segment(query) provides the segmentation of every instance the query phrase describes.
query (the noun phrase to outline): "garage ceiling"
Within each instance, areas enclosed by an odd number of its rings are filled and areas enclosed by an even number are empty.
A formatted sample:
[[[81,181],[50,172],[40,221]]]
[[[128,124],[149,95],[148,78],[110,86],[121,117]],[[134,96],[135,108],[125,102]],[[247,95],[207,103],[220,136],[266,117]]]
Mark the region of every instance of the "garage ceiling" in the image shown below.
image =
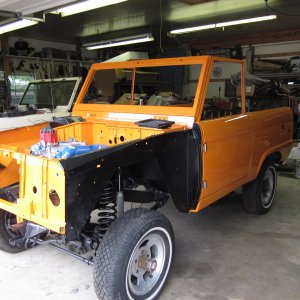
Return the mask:
[[[74,0],[57,0],[53,1],[49,0],[41,0],[37,2],[38,1],[32,0],[13,0],[9,1],[5,0],[0,0],[0,10],[6,11],[17,12],[21,13],[24,15],[28,15],[37,12],[41,11],[46,10],[53,7],[54,6],[59,6],[74,2]]]
[[[169,37],[167,33],[172,29],[192,26],[259,16],[275,13],[266,9],[264,0],[238,1],[232,0],[129,0],[122,3],[93,10],[62,18],[61,16],[47,13],[45,17],[46,22],[9,33],[10,36],[19,36],[23,38],[30,38],[73,43],[79,39],[82,43],[121,37],[148,32],[153,33],[156,41],[152,45],[157,46],[161,35],[163,47],[181,44],[186,44],[198,48],[212,46],[224,47],[228,44],[247,43],[262,41],[296,39],[300,39],[299,32],[300,1],[288,0],[269,0],[268,5],[280,13],[277,20],[261,23],[240,25],[223,29],[202,31],[173,37]],[[0,10],[18,12],[27,15],[41,16],[43,11],[75,1],[59,0],[54,1],[46,0],[37,2],[33,0],[16,0],[10,1],[0,0]],[[130,49],[137,47],[151,47],[150,44],[131,45]]]

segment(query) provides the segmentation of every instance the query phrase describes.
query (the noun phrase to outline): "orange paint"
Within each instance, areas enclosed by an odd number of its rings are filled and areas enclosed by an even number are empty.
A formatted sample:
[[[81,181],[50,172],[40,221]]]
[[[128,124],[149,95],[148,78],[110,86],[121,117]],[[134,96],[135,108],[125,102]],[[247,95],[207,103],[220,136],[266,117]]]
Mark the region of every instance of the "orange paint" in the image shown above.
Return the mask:
[[[111,146],[135,140],[140,140],[153,135],[185,130],[192,127],[193,123],[198,123],[202,133],[202,148],[207,150],[202,152],[202,161],[203,171],[202,182],[198,182],[202,188],[197,207],[191,212],[197,212],[242,185],[254,179],[257,175],[264,160],[273,153],[279,153],[281,161],[285,159],[292,142],[292,111],[288,108],[279,108],[247,113],[245,99],[245,66],[244,61],[205,56],[134,61],[113,63],[100,63],[92,65],[73,109],[73,116],[81,116],[85,121],[81,123],[74,123],[56,128],[60,140],[67,140],[71,137],[89,144],[103,144]],[[29,153],[30,146],[39,140],[39,131],[47,124],[41,124],[33,126],[4,132],[0,132],[0,188],[16,182],[20,182],[20,198],[17,204],[12,204],[0,198],[0,208],[10,211],[18,215],[19,219],[24,218],[42,225],[60,233],[64,233],[65,217],[65,184],[64,173],[59,164],[59,160],[40,157],[32,157]],[[88,104],[83,102],[96,70],[104,70],[125,68],[134,69],[147,67],[189,65],[193,64],[202,66],[195,93],[194,102],[189,105],[167,106],[133,105],[133,93],[131,92],[131,105],[103,104]],[[213,64],[216,62],[231,62],[239,65],[241,72],[241,108],[238,114],[207,120],[201,120],[201,118]],[[139,119],[154,118],[175,120],[175,124],[167,129],[141,128],[134,124]],[[60,198],[60,206],[54,206],[49,199],[49,194],[52,190],[56,191]]]

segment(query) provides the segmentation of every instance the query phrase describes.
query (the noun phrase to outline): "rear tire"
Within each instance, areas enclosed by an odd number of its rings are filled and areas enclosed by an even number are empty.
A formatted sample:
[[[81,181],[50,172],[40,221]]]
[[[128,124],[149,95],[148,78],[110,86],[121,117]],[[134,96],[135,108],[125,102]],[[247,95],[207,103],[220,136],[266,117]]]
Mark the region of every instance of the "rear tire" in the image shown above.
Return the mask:
[[[261,215],[267,213],[271,208],[275,196],[277,181],[277,171],[273,161],[265,161],[256,179],[247,184],[243,186],[243,191],[242,196],[243,206],[246,211],[253,214]]]
[[[113,300],[118,299],[134,299],[132,300],[156,299],[162,290],[170,270],[173,258],[174,248],[174,236],[171,224],[166,217],[156,211],[145,209],[133,209],[128,211],[120,218],[113,223],[102,240],[96,254],[94,269],[94,284],[96,293],[99,299]]]
[[[10,243],[10,239],[17,237],[18,235],[17,233],[7,227],[10,225],[16,224],[17,220],[16,221],[16,216],[8,212],[1,209],[0,210],[0,250],[10,253],[17,253],[25,250],[25,246],[19,247]]]

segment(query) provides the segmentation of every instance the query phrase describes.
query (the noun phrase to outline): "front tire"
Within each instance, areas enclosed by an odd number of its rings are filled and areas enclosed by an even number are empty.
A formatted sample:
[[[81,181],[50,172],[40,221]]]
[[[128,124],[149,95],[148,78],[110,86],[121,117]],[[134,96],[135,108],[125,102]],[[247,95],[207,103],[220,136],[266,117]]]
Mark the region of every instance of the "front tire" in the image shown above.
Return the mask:
[[[0,209],[0,250],[10,253],[17,253],[25,250],[25,246],[20,246],[13,245],[10,243],[10,239],[17,237],[18,237],[18,233],[14,232],[13,230],[8,227],[11,225],[16,224],[17,220],[15,215],[9,212]]]
[[[267,213],[270,209],[273,203],[275,195],[277,183],[277,171],[273,161],[265,161],[256,179],[247,184],[243,186],[243,195],[242,193],[243,206],[247,212],[254,214],[261,215]]]
[[[173,258],[174,248],[174,236],[172,227],[167,218],[158,212],[146,209],[133,209],[128,211],[120,218],[115,221],[111,226],[101,242],[96,254],[94,270],[94,283],[96,293],[99,299],[132,299],[137,300],[152,299],[156,299],[162,290],[170,270]]]

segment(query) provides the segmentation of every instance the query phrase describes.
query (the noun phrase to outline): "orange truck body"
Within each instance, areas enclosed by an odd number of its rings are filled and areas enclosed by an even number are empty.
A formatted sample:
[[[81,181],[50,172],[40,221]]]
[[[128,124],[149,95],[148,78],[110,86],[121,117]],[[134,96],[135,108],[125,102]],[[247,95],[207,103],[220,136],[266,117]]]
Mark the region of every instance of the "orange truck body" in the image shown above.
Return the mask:
[[[60,140],[66,140],[71,136],[78,141],[84,141],[88,144],[103,144],[118,150],[121,145],[147,143],[153,141],[149,138],[188,131],[196,125],[200,132],[201,140],[198,146],[201,167],[199,173],[197,187],[199,191],[193,205],[186,208],[186,212],[197,212],[243,185],[255,179],[264,161],[271,156],[278,162],[282,161],[288,156],[292,143],[292,112],[290,108],[286,107],[277,108],[254,112],[246,112],[245,66],[243,61],[214,57],[204,56],[134,61],[113,63],[100,63],[92,65],[74,107],[72,114],[83,118],[83,122],[70,124],[55,128]],[[3,188],[16,183],[20,185],[19,198],[14,204],[4,199],[0,199],[0,207],[17,215],[19,220],[25,219],[39,224],[62,234],[66,233],[66,191],[72,183],[66,179],[65,166],[67,159],[51,159],[43,157],[33,157],[30,153],[30,145],[38,142],[40,129],[46,124],[8,131],[0,133],[0,187]],[[201,72],[196,84],[194,100],[191,104],[172,106],[129,105],[86,103],[84,99],[94,76],[98,70],[131,69],[164,66],[183,66],[201,64]],[[239,65],[241,69],[241,105],[239,113],[212,119],[202,120],[205,100],[209,81],[214,62],[221,63],[233,63]],[[135,122],[149,118],[174,121],[174,125],[164,129],[139,127]],[[54,190],[59,194],[60,204],[55,207],[49,198],[50,190]],[[95,165],[95,170],[105,168],[105,158],[102,164],[99,160]],[[133,102],[133,92],[131,92],[131,102]],[[182,181],[179,185],[186,185]]]

